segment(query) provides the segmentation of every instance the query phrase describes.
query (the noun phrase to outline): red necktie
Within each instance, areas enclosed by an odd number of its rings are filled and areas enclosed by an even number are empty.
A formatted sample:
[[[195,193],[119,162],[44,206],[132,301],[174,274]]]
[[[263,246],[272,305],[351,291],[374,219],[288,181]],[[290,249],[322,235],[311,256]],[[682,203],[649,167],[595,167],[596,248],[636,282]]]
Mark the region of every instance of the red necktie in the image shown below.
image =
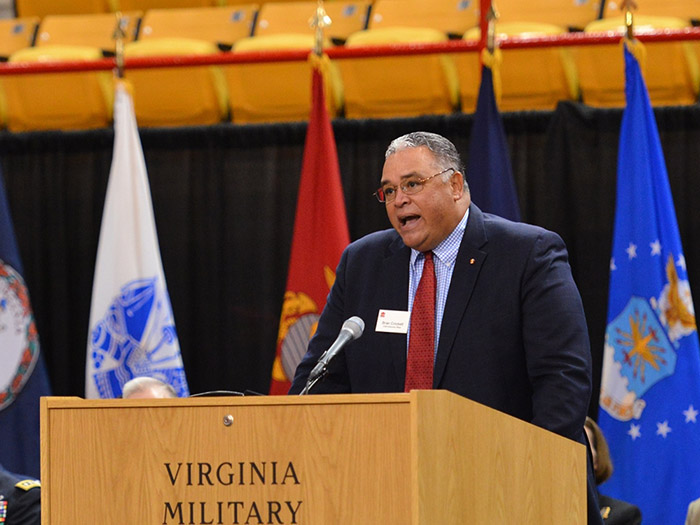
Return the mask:
[[[415,389],[431,389],[433,384],[434,343],[435,339],[435,306],[436,282],[432,252],[426,252],[423,271],[414,300],[411,314],[409,347],[408,351],[405,382],[405,392]]]

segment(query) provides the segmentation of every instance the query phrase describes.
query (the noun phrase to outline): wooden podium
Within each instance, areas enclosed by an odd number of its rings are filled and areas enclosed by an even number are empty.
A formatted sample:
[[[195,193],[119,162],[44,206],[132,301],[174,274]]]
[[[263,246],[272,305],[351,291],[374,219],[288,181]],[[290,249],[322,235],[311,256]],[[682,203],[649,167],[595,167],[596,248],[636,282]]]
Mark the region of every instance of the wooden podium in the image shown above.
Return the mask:
[[[331,395],[264,397],[212,397],[159,400],[89,400],[54,397],[41,398],[42,525],[292,524],[311,525],[585,524],[586,517],[586,471],[584,446],[446,391],[414,391],[409,394]]]

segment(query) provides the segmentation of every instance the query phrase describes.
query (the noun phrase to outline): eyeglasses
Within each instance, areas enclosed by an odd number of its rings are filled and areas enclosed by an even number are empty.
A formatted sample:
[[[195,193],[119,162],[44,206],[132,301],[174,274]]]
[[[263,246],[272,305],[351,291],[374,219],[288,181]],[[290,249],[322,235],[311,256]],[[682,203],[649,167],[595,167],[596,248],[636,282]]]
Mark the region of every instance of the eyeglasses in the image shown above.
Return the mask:
[[[412,176],[403,180],[399,186],[388,184],[380,188],[373,194],[380,203],[391,203],[396,197],[397,189],[400,188],[403,193],[407,195],[411,195],[419,193],[427,182],[436,177],[444,174],[450,171],[455,172],[455,168],[448,168],[440,172],[425,178],[421,178],[417,176]]]

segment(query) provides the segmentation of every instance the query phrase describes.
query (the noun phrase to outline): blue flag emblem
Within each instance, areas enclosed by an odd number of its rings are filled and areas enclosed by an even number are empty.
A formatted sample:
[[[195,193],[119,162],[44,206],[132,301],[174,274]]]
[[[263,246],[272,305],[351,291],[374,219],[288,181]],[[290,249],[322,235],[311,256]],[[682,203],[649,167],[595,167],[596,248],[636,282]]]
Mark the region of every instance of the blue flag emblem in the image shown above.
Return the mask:
[[[621,364],[620,371],[622,376],[628,380],[628,387],[638,398],[642,397],[647,390],[662,379],[672,374],[675,368],[676,360],[676,355],[661,323],[647,300],[639,297],[632,297],[620,314],[608,325],[606,336],[609,344],[614,348],[614,360]]]
[[[95,371],[93,376],[100,398],[120,397],[124,383],[135,377],[148,376],[157,378],[173,386],[180,396],[188,396],[188,391],[184,373],[180,363],[180,354],[172,315],[166,294],[158,287],[156,278],[135,280],[122,287],[121,294],[114,299],[105,315],[92,330],[90,355]]]
[[[15,400],[31,375],[39,357],[39,345],[38,336],[26,286],[22,277],[17,271],[0,258],[0,345],[2,349],[0,353],[0,363],[2,367],[0,371],[0,411],[6,408]]]

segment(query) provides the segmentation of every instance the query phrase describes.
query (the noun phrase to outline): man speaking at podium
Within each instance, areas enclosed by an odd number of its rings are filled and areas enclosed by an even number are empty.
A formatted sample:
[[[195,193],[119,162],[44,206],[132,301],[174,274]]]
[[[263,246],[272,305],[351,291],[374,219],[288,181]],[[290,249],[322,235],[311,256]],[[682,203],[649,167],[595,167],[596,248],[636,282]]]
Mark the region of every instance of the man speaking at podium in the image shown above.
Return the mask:
[[[324,376],[307,389],[309,393],[371,393],[408,391],[415,388],[448,390],[582,443],[584,424],[591,394],[591,360],[586,322],[578,290],[571,275],[566,248],[558,235],[531,225],[516,223],[482,212],[471,200],[460,155],[450,141],[434,133],[416,132],[395,139],[387,149],[380,186],[375,195],[384,204],[393,229],[373,233],[349,245],[341,257],[334,283],[307,352],[297,369],[290,393],[302,393],[323,352],[333,345],[346,319],[358,315],[367,326],[363,334],[347,344],[327,365]],[[600,523],[592,479],[589,475],[589,523]]]

